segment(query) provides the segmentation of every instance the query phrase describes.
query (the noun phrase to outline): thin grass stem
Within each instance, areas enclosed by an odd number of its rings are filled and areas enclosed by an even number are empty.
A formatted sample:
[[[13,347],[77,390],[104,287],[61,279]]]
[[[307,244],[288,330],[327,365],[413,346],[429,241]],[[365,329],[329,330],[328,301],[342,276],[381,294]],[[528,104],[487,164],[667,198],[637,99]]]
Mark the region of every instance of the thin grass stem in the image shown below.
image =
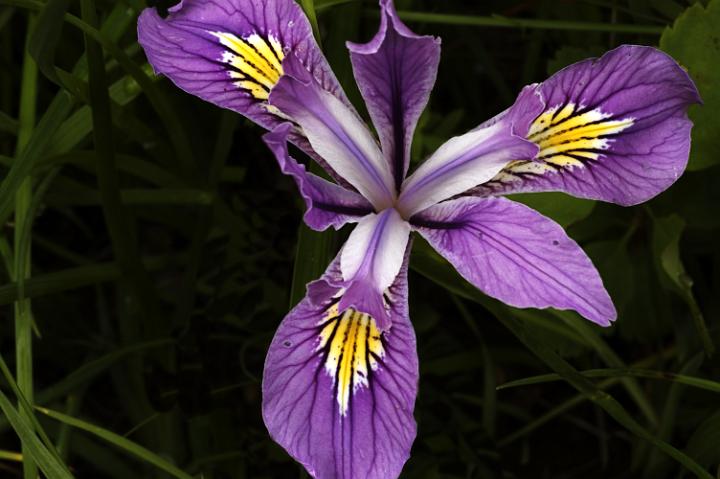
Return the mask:
[[[14,306],[15,322],[16,376],[19,389],[29,402],[33,402],[33,366],[32,333],[33,320],[30,300],[24,297],[25,280],[31,276],[31,246],[23,244],[23,232],[32,221],[32,177],[28,174],[22,181],[15,194],[15,217],[13,266],[14,278],[18,286],[18,298]],[[38,68],[29,51],[28,47],[36,21],[35,14],[30,13],[28,17],[26,40],[23,61],[22,82],[18,120],[18,135],[16,147],[16,159],[31,140],[36,120]],[[37,466],[27,446],[24,442],[22,446],[23,464],[23,478],[28,479],[36,479],[38,474]],[[29,419],[21,409],[20,416]]]

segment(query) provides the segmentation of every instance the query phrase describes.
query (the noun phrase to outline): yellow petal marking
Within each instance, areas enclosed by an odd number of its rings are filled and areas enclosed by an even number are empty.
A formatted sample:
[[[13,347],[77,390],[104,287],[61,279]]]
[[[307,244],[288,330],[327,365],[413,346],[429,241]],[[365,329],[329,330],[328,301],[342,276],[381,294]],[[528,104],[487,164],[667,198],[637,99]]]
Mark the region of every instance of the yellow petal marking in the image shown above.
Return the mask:
[[[319,334],[318,350],[325,350],[327,355],[324,366],[327,373],[335,380],[336,396],[340,414],[345,415],[349,407],[351,395],[360,387],[369,387],[369,373],[379,367],[377,358],[383,358],[385,354],[381,339],[381,335],[373,318],[366,314],[350,309],[339,315],[335,304],[320,323],[321,327]]]
[[[274,74],[277,75],[276,82],[283,71],[281,62],[284,55],[276,50],[272,50],[264,38],[254,33],[247,38],[248,43],[254,47],[257,52],[259,52],[272,68]]]
[[[278,40],[271,36],[266,39],[256,33],[242,39],[231,33],[223,32],[208,32],[219,40],[220,44],[227,48],[220,60],[234,68],[228,72],[230,77],[240,81],[234,82],[236,86],[246,91],[256,99],[264,100],[268,98],[269,92],[283,74],[282,62],[284,55],[282,48]]]
[[[607,150],[613,142],[608,136],[620,133],[634,124],[634,118],[618,120],[609,119],[613,116],[597,109],[580,112],[582,107],[576,110],[575,104],[569,103],[561,107],[557,106],[549,109],[537,117],[529,128],[527,139],[538,145],[540,149],[535,160],[520,160],[512,162],[491,181],[513,181],[518,175],[527,174],[539,175],[556,171],[557,167],[584,167],[587,160],[597,160],[601,154],[600,150]]]
[[[261,86],[251,81],[237,81],[235,85],[246,90],[250,92],[251,95],[257,99],[262,100],[267,100],[270,94]]]

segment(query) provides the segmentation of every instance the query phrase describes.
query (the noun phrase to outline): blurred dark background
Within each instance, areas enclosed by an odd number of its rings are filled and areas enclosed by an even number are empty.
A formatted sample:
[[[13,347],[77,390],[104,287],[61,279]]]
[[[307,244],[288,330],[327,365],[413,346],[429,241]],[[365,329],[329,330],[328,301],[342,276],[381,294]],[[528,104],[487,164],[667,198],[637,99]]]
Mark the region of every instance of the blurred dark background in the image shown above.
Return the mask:
[[[37,421],[57,455],[77,478],[179,478],[166,465],[204,479],[308,477],[267,435],[260,414],[260,382],[265,354],[275,328],[304,291],[304,283],[321,272],[347,232],[319,235],[300,227],[303,206],[292,180],[282,175],[260,137],[263,131],[247,120],[189,96],[162,79],[154,78],[136,39],[134,22],[146,3],[140,0],[96,1],[60,1],[0,0],[0,255],[0,352],[10,371],[31,402],[53,411],[31,410],[17,404],[12,377],[2,376],[3,414],[0,418],[0,478],[24,477],[18,430]],[[571,314],[507,308],[472,291],[418,240],[411,265],[411,317],[417,333],[421,376],[415,415],[420,429],[402,478],[679,478],[699,475],[638,436],[638,430],[601,407],[613,402],[646,433],[681,452],[710,477],[720,477],[720,364],[718,360],[720,289],[720,128],[720,3],[682,0],[397,1],[398,10],[426,16],[406,22],[415,31],[442,37],[442,57],[437,83],[413,144],[413,162],[420,161],[450,137],[464,132],[508,107],[524,84],[541,81],[561,67],[625,43],[661,46],[691,71],[705,99],[704,110],[693,109],[695,142],[689,170],[671,189],[646,204],[627,208],[547,194],[517,198],[559,221],[593,258],[620,312],[615,326],[603,331]],[[352,101],[362,110],[344,41],[368,41],[377,30],[378,16],[374,1],[314,1],[324,50]],[[542,382],[497,390],[505,382],[558,371],[554,357],[578,370],[603,369],[590,380],[599,396],[590,401],[566,381]],[[88,68],[102,68],[83,34],[104,39],[104,68],[112,102],[106,106],[88,86]],[[72,417],[102,429],[88,432],[71,425]],[[708,380],[697,385],[684,376]],[[114,167],[101,159],[114,156]]]

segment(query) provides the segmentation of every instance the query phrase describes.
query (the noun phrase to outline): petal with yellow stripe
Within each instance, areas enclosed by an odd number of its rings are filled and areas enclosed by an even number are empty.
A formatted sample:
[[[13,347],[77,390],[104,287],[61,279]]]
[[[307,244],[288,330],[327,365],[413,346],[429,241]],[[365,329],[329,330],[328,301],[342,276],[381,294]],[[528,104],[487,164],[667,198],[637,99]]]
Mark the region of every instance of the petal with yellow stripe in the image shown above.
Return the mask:
[[[171,9],[167,17],[162,18],[155,8],[146,8],[138,19],[138,40],[155,72],[165,76],[183,90],[221,107],[238,112],[270,131],[287,119],[267,102],[269,93],[283,75],[283,60],[289,55],[294,55],[323,89],[348,106],[348,100],[313,37],[309,22],[296,2],[292,0],[184,0],[181,4]],[[289,139],[316,159],[337,179],[337,175],[311,148],[301,131],[297,128]]]
[[[652,47],[636,46],[622,46],[597,59],[585,60],[563,69],[535,88],[545,106],[540,115],[523,118],[521,122],[529,123],[528,127],[515,132],[540,147],[537,156],[511,162],[489,182],[473,190],[475,194],[487,195],[539,191],[563,191],[578,197],[597,199],[627,205],[643,202],[669,187],[683,172],[688,160],[691,123],[686,114],[688,106],[699,101],[698,92],[685,71],[668,55]],[[523,106],[517,103],[507,114]]]
[[[397,478],[408,457],[416,432],[413,410],[417,390],[418,370],[415,336],[407,314],[407,257],[395,282],[387,291],[393,325],[381,332],[372,316],[353,309],[340,310],[338,306],[343,292],[342,288],[335,286],[343,281],[337,257],[322,278],[309,286],[307,295],[284,319],[274,337],[266,359],[263,380],[263,417],[272,437],[280,444],[317,479],[348,479],[361,477],[371,479]]]

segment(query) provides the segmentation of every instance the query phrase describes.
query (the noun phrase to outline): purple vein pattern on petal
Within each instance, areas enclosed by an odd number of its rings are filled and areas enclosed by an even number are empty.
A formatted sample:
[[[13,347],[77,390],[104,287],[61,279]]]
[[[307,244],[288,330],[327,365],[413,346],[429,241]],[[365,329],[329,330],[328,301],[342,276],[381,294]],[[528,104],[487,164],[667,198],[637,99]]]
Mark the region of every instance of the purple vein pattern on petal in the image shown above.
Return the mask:
[[[563,191],[578,197],[597,199],[625,205],[636,204],[647,200],[668,188],[683,172],[688,161],[691,123],[686,114],[687,106],[700,101],[696,88],[686,72],[668,55],[654,48],[641,46],[622,46],[597,59],[584,60],[562,70],[537,87],[545,102],[545,111],[534,120],[527,131],[527,138],[537,144],[540,150],[536,158],[527,158],[509,165],[490,182],[476,189],[473,193],[483,195],[538,191]]]
[[[327,181],[306,171],[305,167],[297,163],[295,159],[290,156],[288,149],[288,137],[293,127],[291,123],[284,123],[262,137],[265,142],[274,154],[281,168],[282,172],[293,177],[307,206],[307,210],[304,216],[305,223],[311,228],[317,231],[321,231],[331,226],[337,229],[350,222],[356,222],[366,215],[373,212],[373,207],[364,197],[359,194]]]
[[[320,280],[308,286],[308,294],[284,319],[274,337],[266,359],[263,380],[263,418],[272,438],[281,445],[317,479],[393,479],[398,477],[408,457],[417,430],[413,412],[418,380],[418,366],[415,335],[408,317],[407,292],[407,254],[402,268],[390,290],[392,318],[392,328],[380,333],[371,317],[350,310],[338,315],[336,294],[340,291],[331,285],[342,280],[337,257]]]
[[[428,242],[455,267],[462,276],[483,292],[512,306],[541,308],[572,309],[599,325],[608,326],[616,317],[616,311],[597,271],[587,256],[577,244],[567,236],[561,226],[524,205],[502,198],[484,198],[464,197],[435,205],[412,218],[413,225]]]
[[[166,19],[161,18],[154,8],[145,8],[138,21],[138,39],[156,73],[165,75],[183,90],[225,108],[234,110],[267,128],[275,126],[280,120],[266,110],[264,104],[270,89],[282,74],[282,59],[292,51],[327,90],[344,100],[344,95],[334,75],[313,39],[311,28],[300,7],[293,0],[185,0],[180,8],[174,7]]]
[[[336,173],[353,186],[374,205],[377,210],[381,210],[392,204],[396,196],[395,189],[390,171],[374,138],[355,111],[321,88],[294,56],[288,54],[283,63],[286,72],[273,89],[270,96],[270,104],[300,126],[313,148],[332,168]]]
[[[398,204],[398,208],[406,218],[434,204],[462,193],[493,178],[510,162],[535,156],[538,149],[536,145],[513,133],[513,115],[508,114],[488,126],[477,128],[463,135],[450,139],[425,161],[404,181]]]
[[[402,265],[405,251],[409,240],[410,226],[393,207],[376,214],[371,214],[360,220],[343,247],[340,258],[341,270],[346,290],[339,304],[340,312],[350,307],[372,316],[376,321],[379,328],[384,331],[390,326],[390,314],[385,305],[384,293],[396,278]]]
[[[408,169],[412,138],[418,120],[427,103],[430,93],[435,82],[440,55],[440,40],[433,37],[416,35],[405,26],[398,17],[391,0],[381,0],[381,21],[379,31],[369,43],[360,45],[348,42],[355,77],[373,122],[379,134],[384,155],[391,166],[395,183],[398,189]]]
[[[171,9],[167,18],[162,19],[154,8],[146,8],[138,19],[138,39],[156,73],[166,76],[181,89],[224,108],[237,111],[268,130],[285,121],[268,109],[267,100],[270,90],[283,73],[282,62],[285,56],[292,52],[323,88],[347,104],[346,97],[312,35],[311,27],[299,6],[292,0],[187,0]],[[304,138],[293,133],[291,140],[310,154],[315,156]]]

